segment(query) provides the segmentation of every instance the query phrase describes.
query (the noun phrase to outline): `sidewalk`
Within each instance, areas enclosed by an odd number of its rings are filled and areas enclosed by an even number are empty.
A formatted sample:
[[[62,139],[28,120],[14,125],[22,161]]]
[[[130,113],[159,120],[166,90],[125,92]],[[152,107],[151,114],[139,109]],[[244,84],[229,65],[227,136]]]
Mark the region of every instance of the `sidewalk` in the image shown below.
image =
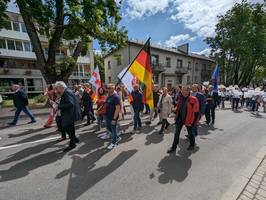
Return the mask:
[[[254,158],[247,168],[241,175],[239,178],[224,195],[222,199],[220,200],[265,200],[266,198],[266,146],[263,146],[261,149]]]
[[[0,120],[7,119],[13,119],[13,118],[15,114],[15,108],[13,107],[9,108],[0,108]],[[46,108],[30,109],[30,110],[33,114],[33,115],[37,116],[48,115],[50,113],[51,109],[52,108],[48,107]],[[125,101],[124,104],[125,107],[129,107],[129,105],[128,101]],[[27,117],[24,112],[21,112],[20,118],[21,117]],[[96,105],[94,103],[93,107],[95,111],[96,109]]]

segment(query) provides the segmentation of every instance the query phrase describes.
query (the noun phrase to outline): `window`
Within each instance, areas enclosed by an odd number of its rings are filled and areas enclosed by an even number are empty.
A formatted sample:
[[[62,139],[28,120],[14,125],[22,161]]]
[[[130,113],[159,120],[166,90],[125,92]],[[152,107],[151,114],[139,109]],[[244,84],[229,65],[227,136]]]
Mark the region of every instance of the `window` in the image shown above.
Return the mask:
[[[18,22],[13,22],[13,30],[16,31],[20,32],[20,26]]]
[[[198,71],[198,63],[195,63],[195,71]]]
[[[118,66],[122,65],[121,64],[122,59],[121,61],[121,55],[116,55],[117,65]]]
[[[157,55],[152,55],[151,57],[152,65],[158,65],[159,63],[159,56]]]
[[[191,63],[192,62],[188,61],[188,69],[191,69]]]
[[[191,82],[190,81],[190,76],[187,76],[187,84],[188,86]]]
[[[177,84],[182,84],[182,76],[178,76],[177,79]]]
[[[21,28],[22,32],[25,32],[26,34],[27,31],[24,23],[21,23]]]
[[[7,40],[8,49],[11,50],[15,50],[15,44],[14,40]]]
[[[198,81],[198,77],[196,75],[194,78],[194,82],[197,83]]]
[[[205,71],[208,70],[206,68],[206,64],[202,64],[202,68],[204,72]]]
[[[111,77],[109,76],[108,78],[108,82],[111,83]]]
[[[16,46],[16,50],[19,51],[23,51],[23,49],[22,42],[20,41],[15,41]]]
[[[24,51],[26,51],[30,52],[31,50],[31,46],[30,42],[24,42]]]
[[[179,59],[177,61],[177,68],[182,68],[183,66],[183,61]]]
[[[171,66],[171,58],[170,57],[166,57],[166,67],[170,68]]]
[[[7,25],[6,29],[8,30],[12,30],[12,26],[11,23],[13,22],[9,21],[11,22],[7,23]]]
[[[108,69],[111,69],[111,61],[108,61]]]
[[[6,44],[5,40],[1,39],[0,40],[0,49],[6,49]]]

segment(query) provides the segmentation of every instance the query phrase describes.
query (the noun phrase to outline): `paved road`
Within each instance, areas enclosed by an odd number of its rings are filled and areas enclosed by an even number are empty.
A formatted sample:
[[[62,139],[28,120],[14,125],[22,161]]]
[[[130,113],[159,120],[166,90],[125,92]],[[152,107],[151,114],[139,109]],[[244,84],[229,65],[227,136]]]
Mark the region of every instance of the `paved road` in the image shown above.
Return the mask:
[[[108,142],[100,140],[96,135],[101,134],[94,131],[94,127],[80,127],[77,131],[81,142],[75,150],[66,154],[61,151],[67,144],[66,142],[56,143],[55,140],[58,136],[54,129],[42,129],[43,118],[39,118],[39,123],[30,125],[22,124],[28,122],[24,118],[17,127],[11,127],[0,130],[0,188],[0,200],[40,200],[44,199],[59,200],[141,200],[211,200],[220,199],[222,195],[230,186],[249,163],[263,144],[266,144],[266,116],[262,114],[258,116],[245,111],[236,113],[229,110],[217,111],[217,123],[212,127],[203,126],[200,130],[200,135],[197,139],[198,146],[192,153],[185,150],[189,143],[184,139],[185,129],[181,135],[180,148],[176,155],[167,155],[166,151],[173,141],[173,127],[164,135],[158,135],[157,120],[150,126],[143,128],[142,132],[134,135],[124,134],[120,145],[112,151],[105,150]],[[130,131],[132,127],[125,126],[126,131]]]

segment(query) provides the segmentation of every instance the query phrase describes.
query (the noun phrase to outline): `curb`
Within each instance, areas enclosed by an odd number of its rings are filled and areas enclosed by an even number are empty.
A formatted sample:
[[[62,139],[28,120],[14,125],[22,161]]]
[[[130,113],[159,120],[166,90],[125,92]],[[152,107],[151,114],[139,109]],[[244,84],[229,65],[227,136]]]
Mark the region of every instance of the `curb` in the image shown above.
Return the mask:
[[[241,174],[238,178],[231,186],[222,197],[221,200],[237,200],[240,195],[245,188],[248,184],[252,176],[253,176],[257,169],[263,161],[265,157],[266,153],[266,145],[264,145],[258,152],[254,158],[252,160],[248,166]]]

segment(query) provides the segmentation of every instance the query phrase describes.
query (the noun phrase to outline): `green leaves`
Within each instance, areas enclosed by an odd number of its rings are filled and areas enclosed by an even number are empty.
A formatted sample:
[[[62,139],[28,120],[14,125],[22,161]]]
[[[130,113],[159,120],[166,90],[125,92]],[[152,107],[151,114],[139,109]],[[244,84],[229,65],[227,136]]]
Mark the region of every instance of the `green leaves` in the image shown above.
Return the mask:
[[[253,77],[259,73],[258,68],[266,68],[265,62],[266,54],[266,22],[265,3],[252,4],[242,0],[242,3],[237,4],[223,16],[219,16],[219,20],[216,26],[216,36],[212,38],[206,38],[206,42],[211,46],[213,54],[215,52],[215,56],[220,65],[222,65],[223,71],[227,79],[227,84],[239,84],[244,85],[249,84]]]

